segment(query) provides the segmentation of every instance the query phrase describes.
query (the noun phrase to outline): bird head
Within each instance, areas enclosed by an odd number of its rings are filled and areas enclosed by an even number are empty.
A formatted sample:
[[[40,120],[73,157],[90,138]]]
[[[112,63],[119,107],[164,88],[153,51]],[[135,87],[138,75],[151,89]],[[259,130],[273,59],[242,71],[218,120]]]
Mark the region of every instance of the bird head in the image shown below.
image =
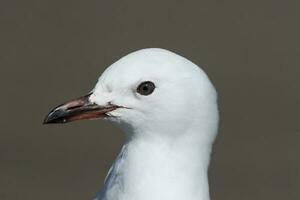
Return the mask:
[[[100,77],[94,89],[87,95],[67,102],[53,109],[46,117],[44,123],[64,123],[78,120],[102,118],[109,120],[117,124],[127,132],[136,133],[159,133],[164,132],[168,135],[174,135],[181,132],[188,131],[190,127],[207,128],[215,127],[218,120],[217,104],[216,101],[217,97],[215,89],[206,74],[199,67],[188,60],[172,52],[166,50],[165,49],[145,49],[134,52],[122,58],[107,68]]]

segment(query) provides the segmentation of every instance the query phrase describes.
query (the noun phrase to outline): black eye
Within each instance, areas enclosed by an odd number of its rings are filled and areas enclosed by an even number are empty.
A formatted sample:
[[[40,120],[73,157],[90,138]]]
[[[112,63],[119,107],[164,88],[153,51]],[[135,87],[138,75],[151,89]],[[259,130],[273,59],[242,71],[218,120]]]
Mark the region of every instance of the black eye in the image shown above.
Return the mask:
[[[139,94],[144,95],[149,95],[153,92],[155,88],[155,84],[153,82],[147,81],[145,82],[143,82],[138,86],[137,91]]]

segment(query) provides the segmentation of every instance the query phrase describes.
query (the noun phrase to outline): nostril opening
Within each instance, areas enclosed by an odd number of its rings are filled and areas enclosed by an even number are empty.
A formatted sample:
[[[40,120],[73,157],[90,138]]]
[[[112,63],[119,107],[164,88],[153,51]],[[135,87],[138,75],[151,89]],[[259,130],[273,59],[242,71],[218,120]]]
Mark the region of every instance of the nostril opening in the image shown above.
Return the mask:
[[[66,109],[66,110],[70,110],[82,107],[81,105],[73,105],[75,106],[71,106]]]

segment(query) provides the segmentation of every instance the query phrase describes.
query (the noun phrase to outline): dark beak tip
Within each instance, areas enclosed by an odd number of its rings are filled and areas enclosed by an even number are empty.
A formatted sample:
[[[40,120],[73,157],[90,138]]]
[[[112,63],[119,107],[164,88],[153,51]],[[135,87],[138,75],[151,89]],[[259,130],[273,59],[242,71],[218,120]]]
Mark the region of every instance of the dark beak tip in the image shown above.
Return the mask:
[[[64,119],[64,115],[65,115],[64,111],[63,111],[59,109],[55,109],[51,111],[45,118],[43,122],[44,126],[46,124],[64,123],[67,121]]]
[[[44,125],[53,124],[65,123],[66,121],[65,120],[55,119],[48,118],[46,117],[43,122],[42,124]]]
[[[47,116],[42,123],[43,125],[50,124],[51,124],[51,120],[49,120],[48,116]]]
[[[52,121],[49,115],[47,115],[43,121],[42,124],[44,125],[53,123],[53,119]]]

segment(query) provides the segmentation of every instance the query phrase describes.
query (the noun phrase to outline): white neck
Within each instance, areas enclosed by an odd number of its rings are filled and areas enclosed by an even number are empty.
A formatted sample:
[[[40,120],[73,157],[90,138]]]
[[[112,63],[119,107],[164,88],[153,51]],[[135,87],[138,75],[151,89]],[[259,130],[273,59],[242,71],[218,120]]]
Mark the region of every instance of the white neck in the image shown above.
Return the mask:
[[[185,199],[192,200],[209,200],[209,189],[208,185],[207,172],[210,156],[212,140],[208,141],[204,139],[206,137],[199,138],[199,133],[185,133],[184,136],[176,138],[162,137],[155,137],[139,136],[133,137],[124,145],[120,154],[114,164],[107,178],[103,191],[99,194],[98,199],[113,200],[181,200]]]

